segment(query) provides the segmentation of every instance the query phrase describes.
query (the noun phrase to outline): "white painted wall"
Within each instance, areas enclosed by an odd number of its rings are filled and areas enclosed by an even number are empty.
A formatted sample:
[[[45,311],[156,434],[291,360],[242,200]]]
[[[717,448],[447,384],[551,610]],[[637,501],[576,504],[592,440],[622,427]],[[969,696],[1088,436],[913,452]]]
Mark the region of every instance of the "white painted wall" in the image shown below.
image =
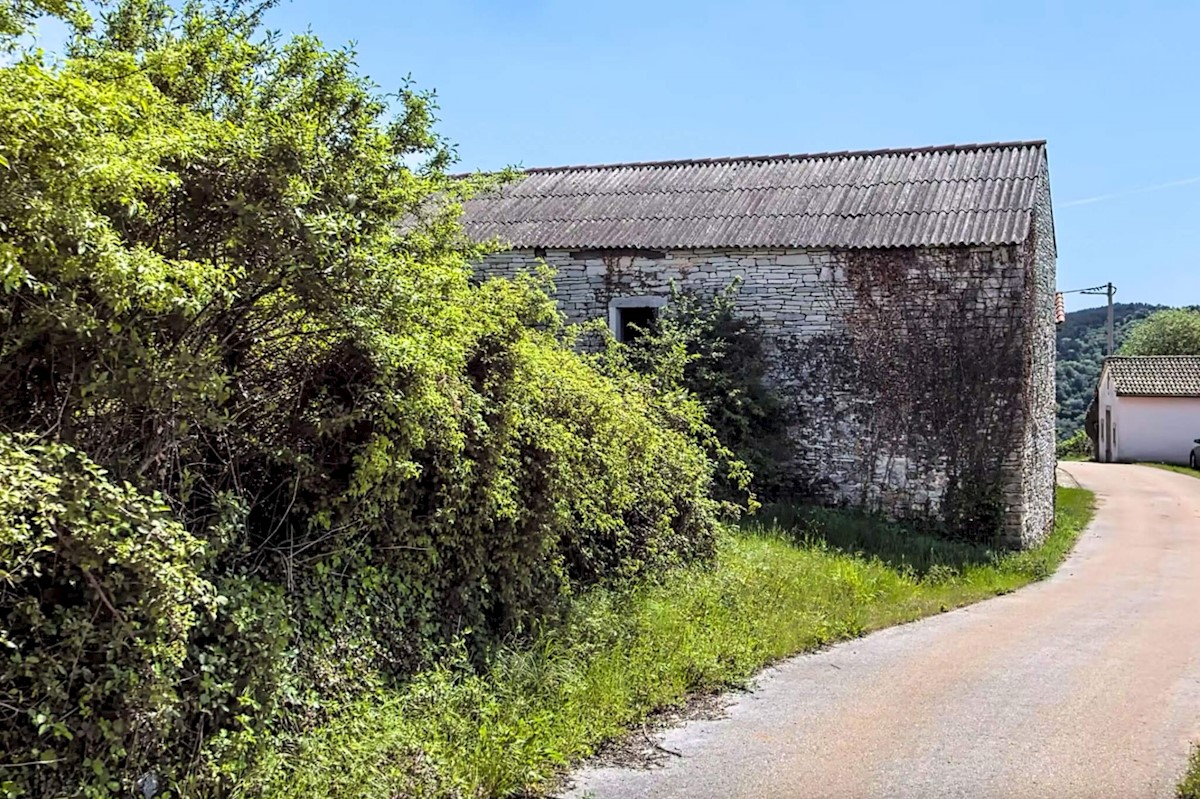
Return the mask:
[[[1098,457],[1101,462],[1119,461],[1118,449],[1120,428],[1118,414],[1118,405],[1119,399],[1115,392],[1114,381],[1106,365],[1102,372],[1098,398]]]
[[[1200,437],[1200,398],[1120,396],[1113,416],[1118,431],[1114,437],[1119,447],[1119,459],[1123,461],[1152,461],[1186,465],[1195,439]],[[1103,407],[1101,407],[1101,424],[1103,427]]]

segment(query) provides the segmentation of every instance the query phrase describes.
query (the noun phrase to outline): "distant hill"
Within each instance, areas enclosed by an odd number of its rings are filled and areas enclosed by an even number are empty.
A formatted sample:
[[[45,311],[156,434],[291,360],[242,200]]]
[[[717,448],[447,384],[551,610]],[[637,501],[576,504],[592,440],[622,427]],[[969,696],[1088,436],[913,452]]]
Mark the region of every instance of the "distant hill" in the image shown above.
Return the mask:
[[[1106,337],[1105,329],[1107,310],[1105,306],[1074,311],[1066,314],[1066,320],[1057,330],[1057,368],[1056,383],[1058,407],[1057,428],[1059,437],[1064,439],[1083,426],[1083,419],[1097,382],[1105,353]],[[1115,345],[1119,349],[1127,332],[1133,324],[1165,306],[1136,303],[1114,303]]]

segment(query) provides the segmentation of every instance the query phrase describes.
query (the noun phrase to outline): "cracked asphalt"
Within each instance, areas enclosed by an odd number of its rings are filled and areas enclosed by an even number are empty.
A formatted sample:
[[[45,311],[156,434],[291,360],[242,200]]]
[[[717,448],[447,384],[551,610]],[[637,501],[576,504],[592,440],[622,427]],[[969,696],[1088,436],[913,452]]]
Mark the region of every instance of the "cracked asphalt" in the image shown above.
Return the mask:
[[[775,797],[929,799],[936,797],[1094,799],[1168,798],[1184,768],[1191,743],[1200,740],[1200,479],[1142,466],[1069,462],[1060,467],[1060,478],[1096,491],[1099,511],[1072,554],[1051,579],[1011,594],[786,661],[761,675],[753,692],[736,697],[723,719],[691,722],[662,734],[661,747],[680,753],[652,769],[588,768],[576,774],[569,796],[620,799],[671,797]]]

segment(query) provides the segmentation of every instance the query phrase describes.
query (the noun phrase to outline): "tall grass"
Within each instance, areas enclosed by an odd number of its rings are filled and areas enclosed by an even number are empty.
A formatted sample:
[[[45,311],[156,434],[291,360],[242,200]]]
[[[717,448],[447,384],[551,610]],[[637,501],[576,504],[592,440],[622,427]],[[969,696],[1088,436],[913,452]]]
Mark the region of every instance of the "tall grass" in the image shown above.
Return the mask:
[[[892,522],[859,511],[813,507],[800,507],[783,505],[763,508],[751,526],[771,529],[802,544],[826,544],[842,552],[868,558],[876,558],[898,571],[922,576],[935,569],[961,569],[970,565],[991,563],[997,555],[995,550],[983,545],[953,540],[923,533],[904,523]]]
[[[1189,763],[1188,770],[1178,787],[1176,793],[1177,799],[1200,799],[1200,745],[1193,749]]]
[[[1005,555],[976,547],[903,534],[902,528],[868,517],[833,513],[773,518],[726,534],[713,565],[687,569],[623,592],[597,591],[578,598],[565,622],[538,635],[532,643],[499,653],[485,672],[472,671],[461,651],[399,691],[353,702],[327,726],[287,742],[241,783],[241,794],[270,797],[499,796],[538,792],[566,767],[660,709],[680,704],[690,694],[740,685],[763,665],[793,654],[1008,591],[1049,574],[1064,557],[1091,514],[1092,496],[1081,489],[1059,489],[1055,531],[1039,549]]]

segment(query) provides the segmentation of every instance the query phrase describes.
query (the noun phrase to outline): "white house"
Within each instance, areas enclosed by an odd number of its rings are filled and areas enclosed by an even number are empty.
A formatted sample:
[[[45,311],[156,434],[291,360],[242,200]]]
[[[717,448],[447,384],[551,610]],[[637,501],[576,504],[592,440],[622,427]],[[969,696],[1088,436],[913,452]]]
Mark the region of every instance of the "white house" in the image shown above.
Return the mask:
[[[1200,356],[1141,356],[1107,358],[1101,373],[1097,394],[1098,432],[1097,440],[1099,460],[1106,462],[1125,461],[1144,461],[1186,464],[1196,438],[1200,438]]]

